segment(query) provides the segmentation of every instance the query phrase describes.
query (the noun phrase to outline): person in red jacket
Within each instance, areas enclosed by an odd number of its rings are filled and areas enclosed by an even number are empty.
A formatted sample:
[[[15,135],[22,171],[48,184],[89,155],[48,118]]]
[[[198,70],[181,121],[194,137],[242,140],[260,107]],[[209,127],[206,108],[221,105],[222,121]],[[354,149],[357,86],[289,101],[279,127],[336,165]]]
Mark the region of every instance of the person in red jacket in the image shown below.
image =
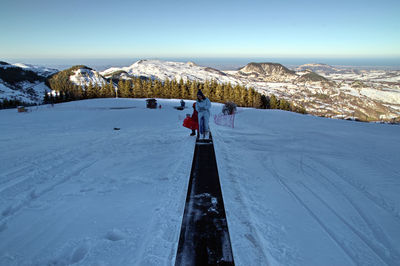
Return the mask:
[[[192,133],[189,135],[192,136],[196,135],[196,129],[198,133],[199,128],[198,119],[198,113],[195,108],[196,104],[195,102],[193,105],[193,109],[194,109],[191,117],[187,116],[183,123],[183,126],[188,128],[192,130]]]
[[[199,131],[198,117],[198,113],[195,107],[196,107],[196,103],[197,102],[193,103],[193,112],[191,117],[192,123],[192,129],[191,127],[192,131],[191,136],[192,136],[196,135],[195,130]]]

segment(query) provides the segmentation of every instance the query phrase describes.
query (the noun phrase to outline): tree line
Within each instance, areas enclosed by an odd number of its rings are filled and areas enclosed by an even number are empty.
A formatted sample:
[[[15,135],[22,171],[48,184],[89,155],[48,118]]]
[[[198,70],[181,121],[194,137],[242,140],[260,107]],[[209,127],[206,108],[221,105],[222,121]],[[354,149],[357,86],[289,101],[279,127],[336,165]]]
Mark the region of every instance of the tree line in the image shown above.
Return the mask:
[[[15,108],[19,106],[32,106],[35,104],[29,103],[15,99],[5,99],[2,101],[0,101],[0,109],[4,109]]]
[[[279,109],[297,112],[301,113],[305,113],[305,109],[301,107],[296,107],[289,102],[283,99],[278,99],[275,95],[267,96],[263,95],[252,88],[247,88],[243,85],[227,83],[223,84],[213,80],[203,82],[179,79],[179,81],[167,79],[163,81],[156,79],[137,77],[125,80],[120,79],[115,82],[110,80],[100,85],[90,83],[85,86],[78,86],[73,84],[65,78],[50,79],[48,84],[51,89],[57,92],[56,96],[46,92],[44,99],[44,103],[56,103],[75,100],[99,98],[111,98],[115,97],[126,98],[143,98],[196,99],[198,90],[201,89],[206,96],[213,102],[218,102],[222,103],[230,101],[234,102],[241,107],[250,107],[264,109]]]

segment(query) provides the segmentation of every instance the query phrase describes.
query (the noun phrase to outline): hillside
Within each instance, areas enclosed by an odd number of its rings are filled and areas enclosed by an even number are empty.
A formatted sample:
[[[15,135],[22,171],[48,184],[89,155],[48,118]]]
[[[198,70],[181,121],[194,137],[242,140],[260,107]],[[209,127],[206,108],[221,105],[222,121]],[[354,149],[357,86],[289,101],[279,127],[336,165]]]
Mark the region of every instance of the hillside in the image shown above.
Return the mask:
[[[340,70],[332,66],[325,64],[315,63],[311,63],[313,64],[307,64],[301,65],[294,69],[297,71],[302,71],[309,70],[314,72],[325,73],[335,73],[340,71]]]
[[[182,120],[191,110],[180,111],[172,108],[179,105],[179,100],[158,99],[161,109],[145,109],[145,99],[95,99],[39,107],[30,113],[21,114],[13,110],[0,110],[0,142],[4,151],[0,156],[0,265],[111,265],[115,266],[136,265],[174,265],[191,169],[195,142],[188,129],[182,127]],[[240,265],[397,265],[400,253],[400,184],[398,167],[400,160],[399,126],[327,119],[281,111],[240,108],[236,114],[234,128],[218,126],[212,119],[210,123],[235,264]],[[221,104],[212,103],[212,115],[221,113]]]
[[[235,78],[228,76],[223,72],[212,68],[199,66],[191,62],[184,63],[182,62],[177,62],[154,60],[139,60],[130,66],[121,68],[110,68],[100,73],[105,77],[108,78],[118,73],[126,73],[131,76],[142,77],[148,77],[153,79],[166,80],[166,79],[179,81],[180,79],[187,80],[194,80],[202,82],[209,80],[214,80],[221,83],[226,83],[230,82],[234,84],[237,82]]]
[[[308,73],[298,77],[295,81],[301,83],[301,82],[305,83],[310,82],[319,82],[327,84],[331,82],[326,78],[313,72],[309,72],[311,73]],[[331,83],[333,83],[332,81]]]
[[[63,92],[61,93],[67,94],[67,98],[74,99],[80,99],[88,97],[86,96],[97,97],[103,96],[106,97],[110,97],[115,94],[113,87],[100,73],[96,71],[89,67],[82,65],[77,65],[67,69],[59,72],[53,75],[48,78],[47,82],[50,88],[58,93]],[[107,95],[104,93],[107,89]],[[111,85],[109,90],[108,85]],[[108,93],[110,91],[110,96]]]
[[[47,76],[55,71],[50,69],[30,67],[22,64],[9,64],[5,62],[0,62],[0,102],[7,100],[14,100],[30,104],[40,103],[42,101],[45,91],[49,89],[45,84]]]
[[[124,79],[134,76],[161,80],[172,79],[194,80],[198,81],[213,80],[222,83],[241,84],[255,89],[259,92],[266,95],[275,95],[279,98],[289,101],[300,107],[304,107],[308,113],[321,116],[350,119],[354,118],[365,121],[387,121],[400,120],[400,71],[386,71],[343,69],[337,71],[331,66],[320,64],[314,64],[304,65],[301,71],[295,72],[280,64],[274,63],[250,63],[239,70],[221,71],[198,66],[192,62],[185,63],[154,60],[140,60],[128,67],[108,69],[100,73],[106,77],[110,77],[118,73],[122,73]],[[366,86],[362,90],[350,86],[356,80],[362,80]],[[310,73],[310,67],[315,67],[316,72],[322,69],[330,70],[331,75],[326,72]]]
[[[114,88],[119,84],[122,95],[130,95],[134,76],[143,80],[174,81],[194,81],[199,82],[212,81],[223,84],[239,85],[254,89],[267,96],[274,94],[277,98],[292,102],[294,106],[305,108],[307,112],[314,115],[338,118],[355,119],[366,121],[400,121],[400,71],[373,70],[343,68],[337,69],[328,65],[318,64],[309,64],[298,67],[297,71],[293,71],[278,63],[250,63],[239,70],[224,71],[204,66],[200,66],[192,62],[177,62],[154,60],[140,60],[127,67],[113,67],[100,73],[86,66],[77,66],[50,76],[46,84],[56,91],[67,91],[77,99],[85,98],[86,88],[91,86],[100,88],[108,84],[109,88],[101,91],[97,89],[90,94],[96,97],[112,97],[116,95]],[[41,102],[44,92],[47,88],[42,82],[26,83],[21,83],[19,88],[12,87],[3,81],[0,81],[0,99],[13,97],[26,100],[30,102]],[[38,70],[38,67],[25,65],[25,71]],[[8,64],[4,62],[0,64],[4,70]],[[43,78],[37,71],[35,75]],[[50,73],[42,69],[41,73]],[[362,82],[363,86],[359,86],[357,82]],[[113,84],[108,83],[112,78]],[[138,95],[145,95],[140,91]],[[312,73],[311,69],[317,71]],[[30,74],[26,75],[28,79]]]
[[[295,72],[289,69],[278,63],[250,63],[245,66],[239,69],[238,74],[255,78],[265,81],[278,82],[294,79],[296,76]]]

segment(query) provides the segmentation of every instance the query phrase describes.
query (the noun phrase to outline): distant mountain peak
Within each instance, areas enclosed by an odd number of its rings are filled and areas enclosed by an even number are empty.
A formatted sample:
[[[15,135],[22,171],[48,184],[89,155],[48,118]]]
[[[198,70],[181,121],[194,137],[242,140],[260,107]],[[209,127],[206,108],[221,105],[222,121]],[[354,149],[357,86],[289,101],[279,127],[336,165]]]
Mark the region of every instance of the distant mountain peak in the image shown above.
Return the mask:
[[[321,63],[311,63],[307,64],[304,64],[296,68],[297,71],[303,71],[310,70],[314,72],[324,72],[331,73],[340,71],[336,68],[330,65]]]
[[[258,80],[275,82],[284,81],[288,79],[295,79],[297,76],[295,72],[278,63],[274,63],[268,62],[258,63],[252,62],[239,69],[238,74],[243,76],[256,78]]]
[[[330,81],[326,78],[314,72],[310,72],[306,74],[299,77],[298,77],[296,81],[301,82],[328,82]]]
[[[189,66],[197,66],[197,64],[191,61],[187,61],[189,62],[185,63]]]
[[[294,71],[290,70],[281,64],[279,63],[275,63],[267,62],[259,63],[251,62],[244,67],[239,70],[240,71],[245,73],[249,73],[253,72],[264,75],[274,75],[278,74],[283,75],[281,74],[290,75],[295,75]]]

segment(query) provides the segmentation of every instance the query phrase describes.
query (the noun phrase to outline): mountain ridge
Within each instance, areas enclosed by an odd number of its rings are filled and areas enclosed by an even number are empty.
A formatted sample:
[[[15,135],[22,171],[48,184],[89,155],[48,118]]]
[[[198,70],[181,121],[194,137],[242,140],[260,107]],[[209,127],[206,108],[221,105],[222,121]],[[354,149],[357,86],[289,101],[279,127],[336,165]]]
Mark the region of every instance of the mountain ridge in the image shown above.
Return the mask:
[[[212,80],[221,84],[243,85],[248,88],[252,87],[261,93],[268,96],[273,94],[280,98],[305,108],[309,113],[320,116],[337,117],[349,116],[359,113],[362,120],[371,120],[390,119],[400,116],[400,71],[368,70],[353,71],[352,69],[343,69],[333,72],[313,72],[309,67],[320,67],[333,70],[331,66],[324,64],[307,64],[297,69],[291,70],[281,64],[265,62],[258,63],[252,62],[238,70],[224,71],[204,66],[200,66],[192,62],[183,62],[152,60],[139,60],[126,67],[112,67],[100,72],[83,65],[78,65],[66,70],[60,71],[46,78],[48,83],[63,72],[63,78],[59,82],[76,86],[100,85],[110,80],[117,84],[119,80],[128,80],[132,77],[139,77],[145,79],[157,79],[161,81],[170,80],[187,80],[203,82]],[[8,63],[4,62],[0,66],[0,72],[7,67]],[[0,80],[3,85],[0,89],[0,97],[5,83]]]

